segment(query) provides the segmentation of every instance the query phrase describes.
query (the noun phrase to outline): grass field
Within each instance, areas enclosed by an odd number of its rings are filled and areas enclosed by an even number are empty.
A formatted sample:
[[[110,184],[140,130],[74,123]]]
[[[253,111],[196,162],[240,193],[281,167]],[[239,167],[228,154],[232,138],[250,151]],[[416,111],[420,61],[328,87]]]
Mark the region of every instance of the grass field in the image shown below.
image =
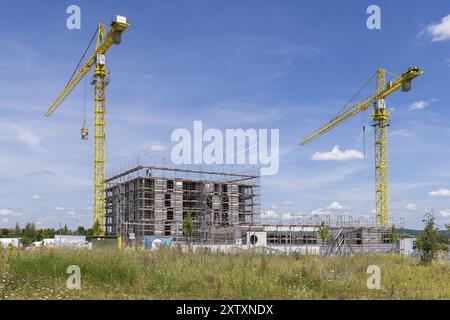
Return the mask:
[[[0,299],[450,299],[450,261],[438,261],[430,265],[422,265],[410,258],[391,255],[361,256],[349,258],[328,258],[312,256],[287,257],[252,253],[244,253],[235,255],[196,253],[182,253],[177,250],[162,249],[154,252],[118,251],[109,250],[81,251],[46,250],[33,251],[11,250],[0,250]],[[67,271],[68,265],[78,265],[81,270],[81,290],[66,289]],[[381,290],[369,290],[365,284],[369,275],[366,272],[369,265],[378,265],[381,270]]]

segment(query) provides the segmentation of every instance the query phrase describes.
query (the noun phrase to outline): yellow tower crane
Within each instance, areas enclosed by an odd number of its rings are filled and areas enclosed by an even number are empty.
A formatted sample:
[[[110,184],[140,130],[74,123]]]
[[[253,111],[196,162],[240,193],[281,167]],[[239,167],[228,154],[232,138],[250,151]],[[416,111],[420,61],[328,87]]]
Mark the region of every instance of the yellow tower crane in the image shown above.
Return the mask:
[[[375,143],[375,203],[376,221],[378,226],[383,228],[388,226],[389,211],[388,210],[388,174],[387,141],[387,130],[390,115],[386,108],[385,98],[389,95],[400,88],[404,92],[410,91],[411,87],[411,81],[423,73],[418,67],[412,67],[392,81],[386,82],[386,70],[379,68],[376,73],[368,82],[376,75],[377,79],[375,93],[364,99],[355,105],[342,111],[325,125],[307,136],[299,144],[304,145],[317,138],[333,128],[373,105],[374,109],[372,115],[372,126],[374,127]]]
[[[105,101],[106,95],[105,90],[108,83],[107,71],[105,63],[105,56],[109,48],[114,44],[120,44],[122,34],[129,26],[126,17],[115,15],[109,29],[102,22],[98,26],[96,33],[96,49],[79,70],[77,71],[78,67],[65,87],[45,113],[48,118],[64,100],[91,69],[95,65],[92,83],[95,89],[94,98],[95,98],[94,105],[94,202],[93,206],[94,224],[98,226],[97,235],[103,236],[105,233],[105,136]],[[88,134],[87,128],[83,127],[81,131],[82,139],[86,139]]]

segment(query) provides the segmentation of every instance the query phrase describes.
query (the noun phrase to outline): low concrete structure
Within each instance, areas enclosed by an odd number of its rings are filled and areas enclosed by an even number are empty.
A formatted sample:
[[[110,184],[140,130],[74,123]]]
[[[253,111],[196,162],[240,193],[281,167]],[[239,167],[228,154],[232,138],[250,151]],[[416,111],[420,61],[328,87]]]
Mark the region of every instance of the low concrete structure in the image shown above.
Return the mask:
[[[54,245],[55,239],[53,238],[46,238],[48,239],[44,239],[42,240],[44,248],[45,247],[53,247]]]
[[[398,240],[397,247],[399,251],[400,254],[408,256],[414,256],[418,254],[418,250],[416,244],[416,238],[406,238]]]
[[[5,247],[12,246],[18,248],[21,246],[21,239],[19,238],[0,238],[0,247]]]

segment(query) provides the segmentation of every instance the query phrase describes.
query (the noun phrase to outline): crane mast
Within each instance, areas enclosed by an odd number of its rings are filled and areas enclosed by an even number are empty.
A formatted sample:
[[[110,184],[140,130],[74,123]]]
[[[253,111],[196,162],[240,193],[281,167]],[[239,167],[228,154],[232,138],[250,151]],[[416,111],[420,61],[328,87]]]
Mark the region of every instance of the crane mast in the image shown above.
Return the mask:
[[[372,125],[374,129],[375,163],[375,206],[376,222],[379,227],[387,227],[389,219],[388,200],[388,139],[389,113],[387,110],[385,101],[387,96],[401,88],[404,93],[411,90],[411,81],[424,73],[418,67],[411,67],[405,72],[393,81],[386,82],[386,69],[378,68],[376,75],[376,88],[375,93],[357,103],[353,106],[341,112],[325,125],[305,137],[299,144],[304,145],[326,133],[333,128],[337,126],[373,105],[374,109],[372,115]]]
[[[105,155],[105,119],[106,81],[107,73],[105,63],[105,52],[101,48],[101,44],[103,37],[103,28],[102,24],[99,24],[97,37],[96,48],[97,53],[96,58],[95,69],[92,81],[94,88],[94,173],[94,204],[93,208],[94,212],[94,224],[96,221],[100,229],[100,235],[104,235],[105,229],[105,180],[106,176],[105,169],[105,164],[106,160]]]
[[[106,162],[105,151],[105,129],[106,87],[108,83],[108,78],[106,66],[105,56],[109,48],[114,44],[120,44],[122,34],[129,26],[125,17],[121,16],[115,16],[108,30],[101,22],[98,26],[96,34],[96,48],[94,52],[81,67],[71,78],[65,87],[46,111],[45,116],[49,117],[59,106],[77,85],[89,72],[94,65],[94,71],[91,84],[94,86],[94,199],[93,208],[94,226],[97,226],[96,235],[102,236],[105,235],[105,169]],[[83,140],[86,137],[87,131],[84,127],[81,132]]]
[[[386,108],[385,98],[377,99],[374,105],[374,110],[372,115],[374,131],[375,161],[375,204],[376,222],[378,226],[387,226],[389,214],[388,205],[388,159],[387,155],[388,149],[387,142],[388,140],[387,131],[389,124],[389,113]],[[383,69],[379,68],[377,72],[377,80],[376,93],[380,94],[385,87],[385,72]]]

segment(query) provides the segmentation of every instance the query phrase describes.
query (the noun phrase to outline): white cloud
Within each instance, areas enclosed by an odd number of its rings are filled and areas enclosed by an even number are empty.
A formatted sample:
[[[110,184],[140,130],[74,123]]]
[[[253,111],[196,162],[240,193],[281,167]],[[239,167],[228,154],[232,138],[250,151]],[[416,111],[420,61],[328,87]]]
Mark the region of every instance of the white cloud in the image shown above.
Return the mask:
[[[322,152],[324,153],[318,152],[314,153],[312,157],[312,160],[319,161],[331,161],[329,160],[338,161],[343,161],[359,159],[364,159],[364,155],[360,152],[356,150],[351,149],[342,151],[339,148],[337,145],[333,147],[332,151],[328,152]]]
[[[0,221],[3,223],[7,224],[8,222],[9,224],[9,219],[5,218],[2,218]]]
[[[345,210],[349,209],[349,208],[336,201],[335,201],[331,203],[331,204],[324,208],[320,208],[315,210],[310,211],[311,215],[327,215],[338,214],[338,211],[341,215],[342,213],[342,211]],[[346,214],[348,213],[343,213]]]
[[[64,208],[60,206],[58,206],[54,208],[56,209],[54,210],[59,211],[64,211]]]
[[[326,210],[322,208],[318,208],[320,209],[313,210],[311,211],[311,215],[327,215],[331,214],[331,211]]]
[[[168,146],[163,144],[161,144],[155,143],[157,144],[152,144],[150,147],[150,151],[155,152],[162,152],[168,149]]]
[[[450,209],[443,209],[445,210],[440,210],[439,213],[440,216],[445,217],[450,217]]]
[[[76,212],[74,208],[69,208],[67,212],[67,214],[72,216],[76,215]]]
[[[432,36],[432,42],[449,40],[450,38],[450,14],[444,17],[443,17],[439,23],[432,23],[428,26],[426,27],[425,31]]]
[[[345,207],[341,204],[340,203],[335,201],[336,202],[332,202],[328,207],[327,205],[326,209],[331,210],[343,210],[348,208]]]
[[[14,211],[15,210],[7,209],[0,209],[0,216],[2,217],[19,216],[22,214]]]
[[[31,130],[27,129],[20,128],[16,127],[17,131],[18,139],[25,143],[26,144],[31,147],[35,147],[39,145],[42,138],[34,134]]]
[[[263,214],[265,217],[274,218],[272,217],[277,217],[278,214],[277,213],[275,210],[267,210],[263,212]]]
[[[389,133],[393,136],[408,137],[415,135],[412,132],[406,129],[399,129],[397,130],[391,131],[391,133]]]
[[[13,123],[8,122],[0,123],[0,128],[2,132],[2,137],[1,135],[2,140],[8,140],[19,141],[25,144],[32,149],[36,150],[40,150],[41,137],[37,135],[29,129],[21,127]]]
[[[35,194],[31,196],[31,199],[34,200],[39,200],[40,199],[40,195],[39,194]]]
[[[14,123],[3,123],[2,126],[8,129],[11,133],[14,132],[14,136],[13,139],[18,140],[24,143],[28,146],[32,148],[35,148],[39,146],[41,141],[41,137],[37,135],[29,129],[28,128],[24,128],[19,126]]]
[[[289,205],[293,204],[293,201],[289,200],[285,200],[287,201],[283,201],[282,204],[285,205]]]
[[[296,217],[296,215],[294,213],[290,212],[286,213],[281,215],[281,220],[290,221],[294,220]]]
[[[412,103],[409,107],[410,110],[419,110],[427,108],[430,104],[429,102],[423,100],[419,100]]]
[[[417,207],[415,203],[409,203],[406,205],[406,209],[409,210],[413,211],[417,210]]]
[[[276,220],[285,221],[289,221],[293,219],[295,219],[295,214],[291,213],[292,212],[284,213],[280,213],[275,210],[265,210],[267,211],[263,211],[263,213],[262,217],[266,219],[270,219],[272,221]]]
[[[448,189],[440,189],[438,190],[429,192],[429,195],[435,197],[450,197],[450,190]]]

